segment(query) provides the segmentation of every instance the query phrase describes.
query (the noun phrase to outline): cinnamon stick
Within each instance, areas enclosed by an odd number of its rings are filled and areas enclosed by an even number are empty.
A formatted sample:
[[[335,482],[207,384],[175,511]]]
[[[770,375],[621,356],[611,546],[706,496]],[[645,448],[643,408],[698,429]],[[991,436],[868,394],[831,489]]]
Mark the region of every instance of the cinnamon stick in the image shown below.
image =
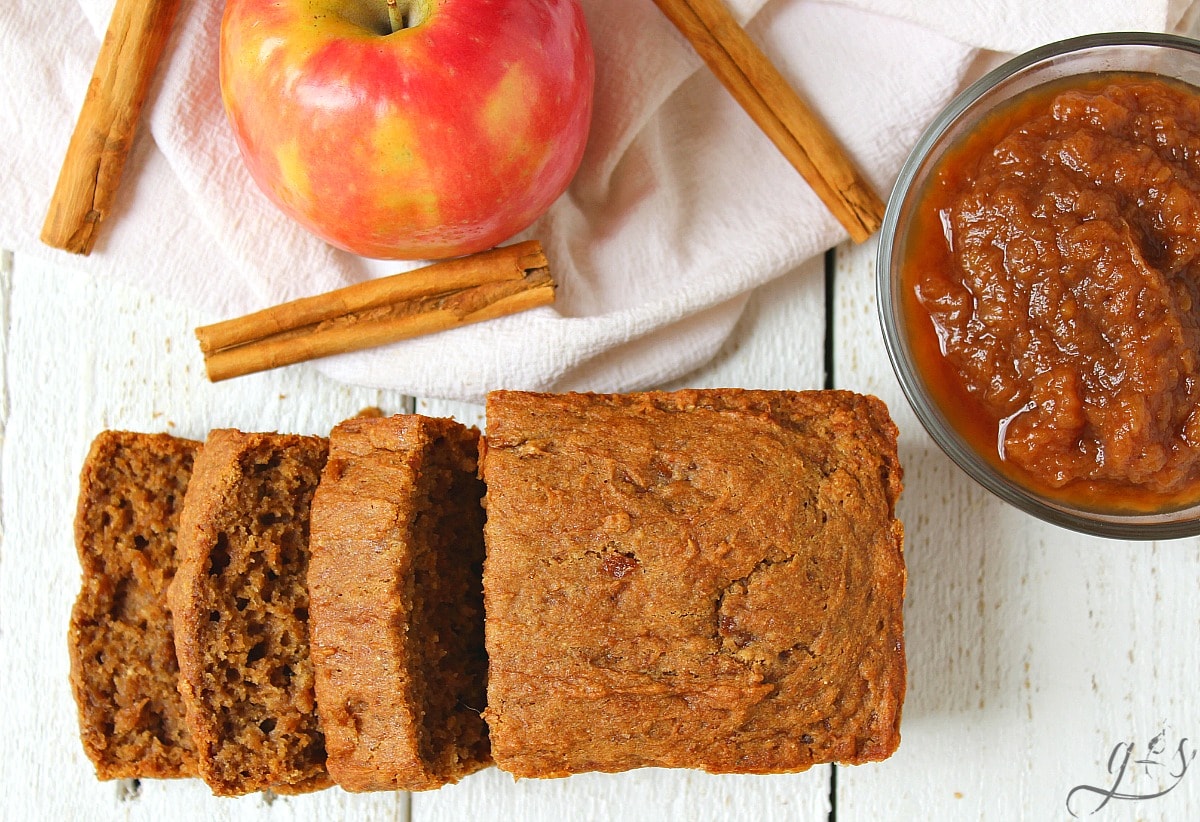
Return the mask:
[[[198,328],[195,333],[205,354],[353,313],[424,297],[451,292],[491,282],[522,280],[530,271],[548,268],[548,262],[540,244],[531,240],[455,259],[440,262],[408,272],[367,281],[315,296],[300,299],[269,308],[238,318]]]
[[[857,243],[867,239],[880,227],[885,205],[842,148],[837,140],[735,20],[721,0],[653,0],[668,19],[683,33],[719,80],[805,180]]]
[[[180,0],[118,0],[101,46],[89,86],[69,144],[41,233],[41,240],[51,246],[82,255],[91,253],[101,223],[110,210],[133,139],[148,87],[169,35]]]
[[[268,309],[245,317],[197,329],[209,379],[215,382],[277,367],[358,350],[478,322],[552,303],[556,289],[540,244],[530,241],[388,277],[363,283]]]

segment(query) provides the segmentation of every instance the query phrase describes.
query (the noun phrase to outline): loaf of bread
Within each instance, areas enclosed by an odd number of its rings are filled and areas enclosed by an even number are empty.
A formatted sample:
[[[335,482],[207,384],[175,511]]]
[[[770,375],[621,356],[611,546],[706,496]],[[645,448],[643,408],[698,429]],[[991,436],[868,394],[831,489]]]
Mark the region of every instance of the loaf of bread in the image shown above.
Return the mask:
[[[195,760],[177,688],[178,674],[171,619],[165,595],[176,571],[176,533],[198,443],[170,436],[108,431],[96,436],[82,469],[74,535],[82,572],[82,586],[72,612],[69,631],[71,682],[78,708],[82,744],[100,779],[153,777],[169,778],[195,775]]]
[[[905,570],[895,505],[902,486],[894,426],[881,401],[845,392],[790,392],[710,390],[622,395],[553,395],[498,391],[488,396],[486,449],[480,470],[487,485],[484,578],[489,674],[487,719],[495,763],[518,777],[553,777],[586,771],[618,771],[644,766],[700,768],[711,772],[752,773],[799,771],[821,762],[861,763],[885,758],[895,750],[906,679],[902,621]]]
[[[309,651],[307,574],[311,500],[327,458],[327,443],[323,438],[273,434],[248,434],[228,429],[212,431],[195,464],[179,531],[180,567],[170,591],[180,672],[179,687],[196,752],[198,772],[217,795],[235,795],[267,789],[280,793],[296,793],[329,786],[324,745],[315,704],[314,675]]]
[[[477,475],[478,431],[450,420],[409,415],[375,419],[353,419],[336,426],[330,436],[330,455],[312,506],[311,558],[309,568],[310,626],[318,708],[325,734],[329,773],[346,790],[428,790],[447,784],[490,764],[486,726],[480,716],[486,695],[486,658],[483,645],[482,568],[483,486]]]
[[[650,767],[698,768],[717,773],[785,773],[828,762],[856,764],[887,758],[897,747],[905,688],[903,531],[894,511],[902,486],[895,427],[878,399],[840,391],[788,392],[725,389],[618,395],[494,392],[489,398],[487,438],[455,422],[414,416],[347,420],[325,438],[215,430],[203,445],[170,437],[108,432],[98,437],[83,469],[76,532],[84,583],[70,623],[72,674],[84,745],[101,778],[200,775],[219,796],[262,790],[296,794],[337,783],[349,790],[427,790],[453,782],[492,762],[521,778]]]

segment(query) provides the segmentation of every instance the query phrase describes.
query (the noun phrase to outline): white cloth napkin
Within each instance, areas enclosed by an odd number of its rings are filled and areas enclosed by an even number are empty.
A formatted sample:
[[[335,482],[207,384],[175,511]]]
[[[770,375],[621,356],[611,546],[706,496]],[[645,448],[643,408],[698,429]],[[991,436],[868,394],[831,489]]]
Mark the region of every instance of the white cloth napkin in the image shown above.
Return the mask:
[[[571,189],[524,236],[542,240],[561,288],[555,306],[320,362],[316,367],[342,381],[401,390],[412,395],[477,401],[491,388],[618,391],[647,387],[687,373],[714,355],[737,321],[748,292],[843,239],[844,232],[794,171],[728,96],[650,0],[584,0],[597,58],[595,115],[587,154]],[[117,200],[90,258],[77,257],[43,247],[37,236],[114,0],[79,0],[82,16],[40,0],[8,0],[0,9],[0,181],[0,245],[165,294],[202,308],[210,322],[412,266],[363,260],[327,246],[275,211],[254,186],[240,160],[219,99],[216,51],[222,4],[216,0],[185,0],[150,96]],[[1168,30],[1182,25],[1190,0],[849,0],[840,4],[797,0],[730,0],[731,9],[832,128],[885,196],[904,157],[925,125],[956,91],[980,49],[1014,52],[1067,36],[1102,30]]]

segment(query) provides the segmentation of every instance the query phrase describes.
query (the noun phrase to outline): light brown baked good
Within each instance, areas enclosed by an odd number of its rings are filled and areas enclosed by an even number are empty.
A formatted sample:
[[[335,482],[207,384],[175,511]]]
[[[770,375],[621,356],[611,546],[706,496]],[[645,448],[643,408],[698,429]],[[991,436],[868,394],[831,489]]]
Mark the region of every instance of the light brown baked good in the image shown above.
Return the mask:
[[[269,788],[279,793],[296,793],[328,786],[323,739],[316,710],[307,626],[309,599],[306,584],[310,506],[328,451],[323,438],[273,434],[248,434],[223,428],[211,432],[197,461],[187,493],[179,535],[180,567],[170,591],[180,672],[179,687],[197,754],[198,772],[217,795],[235,795]]]
[[[166,593],[176,571],[176,532],[198,442],[167,436],[105,430],[95,438],[82,468],[74,537],[82,570],[82,585],[71,615],[69,638],[72,689],[78,706],[82,744],[100,779],[153,777],[168,778],[195,775],[195,761],[176,684],[178,670]]]
[[[701,768],[713,772],[756,773],[799,771],[823,762],[859,763],[886,758],[897,747],[905,682],[902,605],[905,582],[901,527],[893,512],[901,486],[895,428],[881,401],[845,392],[708,391],[623,395],[492,393],[487,404],[488,429],[481,473],[488,485],[484,582],[489,680],[487,719],[496,764],[519,777],[551,777],[586,771],[618,771],[643,766]]]
[[[483,486],[477,475],[478,431],[450,420],[410,416],[345,421],[330,434],[330,456],[312,506],[312,554],[309,567],[310,625],[317,694],[331,777],[346,790],[425,790],[440,787],[490,764],[486,726],[480,716],[486,696],[486,658],[483,646],[482,568]]]

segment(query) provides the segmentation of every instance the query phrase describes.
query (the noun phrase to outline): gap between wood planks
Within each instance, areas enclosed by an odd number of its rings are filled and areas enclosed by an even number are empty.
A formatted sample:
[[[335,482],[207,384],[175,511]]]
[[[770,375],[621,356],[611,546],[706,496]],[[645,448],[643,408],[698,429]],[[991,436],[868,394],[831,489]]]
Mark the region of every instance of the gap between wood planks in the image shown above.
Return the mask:
[[[824,316],[825,324],[824,347],[824,377],[823,388],[832,390],[835,386],[834,359],[835,355],[834,346],[835,281],[836,275],[836,248],[830,248],[824,254]]]
[[[835,387],[834,360],[835,362],[834,339],[835,289],[837,253],[835,247],[827,250],[824,257],[824,313],[825,317],[824,352],[824,389],[831,389]],[[829,782],[829,808],[828,822],[837,822],[837,763],[831,763]]]

